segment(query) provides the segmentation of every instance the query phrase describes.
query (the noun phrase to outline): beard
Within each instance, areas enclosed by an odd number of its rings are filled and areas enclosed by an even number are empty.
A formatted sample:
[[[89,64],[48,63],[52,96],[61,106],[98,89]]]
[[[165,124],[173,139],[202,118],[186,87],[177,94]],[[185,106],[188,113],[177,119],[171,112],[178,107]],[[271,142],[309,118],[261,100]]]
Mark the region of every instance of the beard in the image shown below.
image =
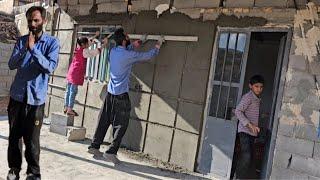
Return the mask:
[[[29,31],[33,33],[33,35],[39,34],[43,29],[43,25],[39,25],[38,27],[34,28],[33,29],[30,25],[29,27]]]

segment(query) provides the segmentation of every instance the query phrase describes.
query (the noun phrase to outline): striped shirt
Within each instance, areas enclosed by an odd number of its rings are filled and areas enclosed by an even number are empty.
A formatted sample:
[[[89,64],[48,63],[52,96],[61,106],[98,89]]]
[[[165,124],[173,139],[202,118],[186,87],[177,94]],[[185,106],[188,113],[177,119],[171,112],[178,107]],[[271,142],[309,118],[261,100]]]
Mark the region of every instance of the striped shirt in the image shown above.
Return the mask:
[[[248,127],[245,127],[249,124],[247,123],[251,123],[257,126],[258,126],[259,118],[259,113],[260,103],[261,99],[256,96],[251,90],[250,92],[249,92],[243,96],[240,102],[236,108],[235,113],[239,121],[238,128],[238,132],[243,132],[253,136],[257,136],[257,134],[251,132]]]

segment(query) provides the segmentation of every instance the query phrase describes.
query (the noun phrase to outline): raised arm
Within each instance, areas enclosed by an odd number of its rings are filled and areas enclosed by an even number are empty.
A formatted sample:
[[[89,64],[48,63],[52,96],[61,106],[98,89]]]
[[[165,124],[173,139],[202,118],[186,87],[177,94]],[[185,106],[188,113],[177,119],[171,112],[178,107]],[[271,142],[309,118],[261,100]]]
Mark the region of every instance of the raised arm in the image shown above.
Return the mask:
[[[20,38],[16,43],[14,47],[14,49],[8,63],[9,69],[12,70],[16,69],[20,67],[27,52],[28,51],[25,45],[25,42]]]

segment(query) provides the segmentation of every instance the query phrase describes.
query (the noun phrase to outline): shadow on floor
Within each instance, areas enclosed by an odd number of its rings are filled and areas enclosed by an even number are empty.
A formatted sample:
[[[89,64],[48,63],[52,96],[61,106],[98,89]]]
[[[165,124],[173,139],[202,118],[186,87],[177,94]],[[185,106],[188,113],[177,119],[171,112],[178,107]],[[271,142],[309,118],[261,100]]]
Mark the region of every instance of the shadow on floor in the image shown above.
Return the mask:
[[[124,162],[120,165],[114,167],[114,166],[106,164],[102,162],[99,162],[85,158],[74,155],[64,152],[53,149],[46,147],[41,147],[41,150],[46,151],[57,154],[63,156],[93,164],[112,169],[116,170],[120,172],[124,172],[129,174],[143,178],[155,180],[156,180],[160,179],[151,176],[145,175],[147,174],[151,174],[159,176],[163,176],[163,178],[167,178],[186,179],[209,179],[207,178],[199,177],[192,175],[185,174],[172,172],[173,171],[163,170],[155,167],[132,163],[128,162]],[[0,138],[8,140],[7,136],[0,135]],[[87,144],[88,140],[82,143]],[[102,160],[100,159],[95,157],[95,159]]]

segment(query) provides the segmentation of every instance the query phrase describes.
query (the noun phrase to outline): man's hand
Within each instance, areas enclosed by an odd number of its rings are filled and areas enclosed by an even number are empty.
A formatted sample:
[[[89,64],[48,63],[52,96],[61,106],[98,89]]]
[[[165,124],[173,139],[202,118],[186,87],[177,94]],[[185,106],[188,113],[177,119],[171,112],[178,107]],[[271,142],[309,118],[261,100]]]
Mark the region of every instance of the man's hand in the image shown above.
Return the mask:
[[[145,34],[143,35],[142,35],[140,39],[141,43],[142,44],[146,43],[147,39],[147,35]]]
[[[260,128],[256,126],[251,123],[250,122],[247,126],[252,133],[257,134],[260,132]]]
[[[160,49],[162,45],[165,41],[164,37],[162,35],[158,40],[155,46],[156,48]]]
[[[33,49],[33,48],[35,44],[35,34],[34,36],[32,32],[29,32],[28,40],[27,41],[27,45],[26,45],[29,50]]]
[[[100,31],[96,31],[94,38],[98,38],[100,35]]]

